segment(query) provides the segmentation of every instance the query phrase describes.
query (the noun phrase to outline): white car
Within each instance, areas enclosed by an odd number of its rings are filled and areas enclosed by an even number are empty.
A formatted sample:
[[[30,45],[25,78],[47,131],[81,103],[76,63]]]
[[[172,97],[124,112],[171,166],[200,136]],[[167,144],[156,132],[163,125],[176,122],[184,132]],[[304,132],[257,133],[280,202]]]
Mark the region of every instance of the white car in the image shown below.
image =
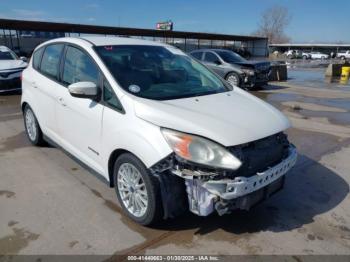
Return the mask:
[[[26,58],[18,58],[16,54],[11,50],[5,46],[0,46],[0,93],[5,92],[20,90],[21,86],[20,76],[22,71],[26,68],[27,64],[24,60]]]
[[[305,59],[311,59],[311,54],[308,52],[302,51],[302,58]]]
[[[288,59],[295,59],[302,58],[303,56],[303,55],[302,51],[298,50],[289,50],[285,52],[285,56],[286,55]]]
[[[319,52],[311,52],[310,55],[311,55],[311,59],[320,59],[322,60],[327,59],[330,57],[328,56],[330,55]]]
[[[349,59],[350,59],[350,50],[344,51],[346,50],[342,51],[341,51],[337,53],[336,57],[342,59],[342,60]]]
[[[83,38],[64,38],[52,40],[42,44],[35,49],[28,68],[24,70],[22,77],[23,88],[21,105],[23,110],[25,127],[29,140],[35,145],[41,145],[45,140],[57,145],[74,156],[107,181],[115,190],[120,203],[127,215],[139,223],[146,225],[153,223],[160,218],[174,217],[188,209],[197,215],[206,216],[216,211],[221,215],[236,209],[247,209],[282,188],[284,176],[296,162],[297,155],[295,147],[289,143],[284,132],[290,125],[288,119],[275,108],[241,89],[230,85],[197,61],[175,47],[155,42],[127,38],[107,37],[87,37]]]

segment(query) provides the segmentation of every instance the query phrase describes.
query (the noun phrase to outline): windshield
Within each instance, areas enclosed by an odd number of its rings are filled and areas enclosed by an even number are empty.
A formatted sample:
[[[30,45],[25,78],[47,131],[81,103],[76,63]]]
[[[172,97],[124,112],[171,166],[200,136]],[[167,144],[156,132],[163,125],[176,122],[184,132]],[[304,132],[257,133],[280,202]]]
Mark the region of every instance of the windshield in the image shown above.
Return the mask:
[[[229,63],[246,62],[246,60],[244,58],[232,51],[227,51],[221,50],[223,51],[216,51],[216,52],[225,62]]]
[[[10,51],[1,51],[0,49],[0,60],[16,60],[17,58],[17,56],[15,55],[16,54]]]
[[[152,46],[140,45],[117,45],[113,46],[99,46],[94,48],[122,88],[134,95],[145,98],[157,100],[165,100],[205,95],[224,92],[231,90],[229,86],[224,84],[217,76],[202,65],[175,47]]]

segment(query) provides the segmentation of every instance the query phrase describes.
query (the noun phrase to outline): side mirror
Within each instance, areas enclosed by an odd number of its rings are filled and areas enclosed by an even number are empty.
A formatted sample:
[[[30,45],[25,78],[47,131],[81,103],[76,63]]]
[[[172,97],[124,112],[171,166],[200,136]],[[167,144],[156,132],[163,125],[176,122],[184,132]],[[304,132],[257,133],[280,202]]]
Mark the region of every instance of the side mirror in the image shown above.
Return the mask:
[[[22,56],[21,55],[20,60],[24,61],[22,62],[27,62],[28,60],[26,57]]]
[[[68,90],[69,92],[73,97],[84,98],[96,99],[99,95],[99,90],[96,84],[92,82],[88,82],[85,81],[81,82],[74,83],[68,86]]]

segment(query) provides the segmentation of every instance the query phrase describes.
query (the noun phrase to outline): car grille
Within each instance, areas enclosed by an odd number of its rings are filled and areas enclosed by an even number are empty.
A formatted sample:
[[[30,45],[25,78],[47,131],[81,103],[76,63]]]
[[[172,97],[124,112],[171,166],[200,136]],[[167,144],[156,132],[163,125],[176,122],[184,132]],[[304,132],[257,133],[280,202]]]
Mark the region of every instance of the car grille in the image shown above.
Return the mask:
[[[261,139],[251,142],[242,145],[234,146],[228,148],[230,152],[242,161],[242,166],[237,170],[229,174],[230,177],[242,176],[247,177],[254,175],[258,172],[262,172],[275,165],[288,156],[288,151],[289,143],[286,135],[282,132],[277,134]]]

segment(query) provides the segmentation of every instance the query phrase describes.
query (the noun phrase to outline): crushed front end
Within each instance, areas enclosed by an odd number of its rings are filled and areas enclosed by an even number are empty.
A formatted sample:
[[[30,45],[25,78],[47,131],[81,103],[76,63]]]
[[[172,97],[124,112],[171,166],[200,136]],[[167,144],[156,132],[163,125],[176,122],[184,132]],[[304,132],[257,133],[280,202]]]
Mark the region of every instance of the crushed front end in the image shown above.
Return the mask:
[[[295,147],[289,143],[286,135],[282,132],[256,141],[227,148],[233,154],[241,160],[242,164],[237,170],[211,169],[210,167],[200,166],[189,162],[174,155],[170,156],[152,168],[153,173],[158,173],[166,170],[185,181],[185,190],[187,194],[188,203],[188,207],[190,211],[200,216],[206,216],[215,211],[220,215],[226,214],[236,209],[241,209],[248,210],[257,203],[265,199],[282,188],[284,183],[284,175],[295,165],[297,158],[297,152]]]

